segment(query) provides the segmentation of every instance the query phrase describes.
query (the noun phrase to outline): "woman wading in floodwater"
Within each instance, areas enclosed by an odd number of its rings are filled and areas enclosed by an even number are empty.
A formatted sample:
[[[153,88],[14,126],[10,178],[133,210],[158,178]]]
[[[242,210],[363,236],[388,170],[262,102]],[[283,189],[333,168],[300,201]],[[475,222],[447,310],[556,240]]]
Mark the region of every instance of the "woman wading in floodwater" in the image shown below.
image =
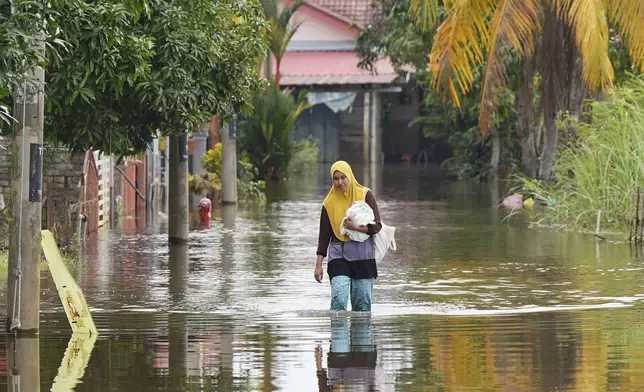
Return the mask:
[[[320,219],[319,239],[317,253],[317,261],[314,274],[316,280],[321,283],[323,276],[322,262],[326,256],[328,261],[327,270],[331,283],[331,310],[347,310],[349,294],[351,295],[351,306],[353,311],[371,311],[372,294],[374,280],[377,276],[377,271],[373,236],[380,231],[382,227],[379,212],[373,192],[357,182],[350,166],[345,161],[338,161],[332,165],[330,172],[333,180],[333,185],[324,201]],[[350,220],[345,221],[344,226],[349,229],[369,234],[370,238],[364,242],[351,241],[347,235],[341,235],[341,226],[347,210],[355,201],[365,201],[373,210],[376,223],[365,226],[358,226]]]

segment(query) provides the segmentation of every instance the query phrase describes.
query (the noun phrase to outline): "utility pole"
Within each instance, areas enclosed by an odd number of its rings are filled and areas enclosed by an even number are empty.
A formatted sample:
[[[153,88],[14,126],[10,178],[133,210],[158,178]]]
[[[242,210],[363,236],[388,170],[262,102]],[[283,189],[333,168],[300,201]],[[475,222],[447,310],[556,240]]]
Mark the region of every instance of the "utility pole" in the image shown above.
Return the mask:
[[[363,165],[365,168],[368,167],[370,160],[371,144],[370,140],[371,126],[371,94],[368,90],[364,92],[363,111]]]
[[[8,335],[6,340],[7,344],[6,360],[8,376],[7,377],[7,392],[16,392],[27,391],[40,392],[40,360],[39,335],[19,336]]]
[[[223,131],[221,136],[222,144],[222,204],[233,204],[237,203],[237,165],[236,142],[236,130],[237,116],[235,113],[232,119],[228,125]]]
[[[187,243],[189,238],[189,203],[188,180],[188,163],[187,134],[183,134],[179,136],[171,136],[169,146],[169,183],[168,212],[168,231],[170,243]]]
[[[43,148],[44,105],[44,69],[35,67],[14,94],[15,137],[13,143],[12,179],[11,200],[12,221],[10,233],[7,302],[7,330],[29,334],[38,334],[39,327],[41,240]],[[44,41],[38,43],[44,52]],[[39,377],[33,374],[29,377]]]

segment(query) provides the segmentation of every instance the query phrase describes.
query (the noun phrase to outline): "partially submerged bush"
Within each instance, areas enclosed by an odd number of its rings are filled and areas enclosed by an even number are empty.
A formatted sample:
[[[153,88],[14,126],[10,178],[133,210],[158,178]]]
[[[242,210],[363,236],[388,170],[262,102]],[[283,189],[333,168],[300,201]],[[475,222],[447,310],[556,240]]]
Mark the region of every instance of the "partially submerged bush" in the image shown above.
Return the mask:
[[[221,178],[222,158],[222,149],[223,151],[222,143],[216,143],[213,149],[209,149],[206,153],[201,159],[202,164],[206,171],[215,174]]]
[[[288,167],[288,173],[290,174],[301,173],[316,167],[318,162],[319,148],[316,142],[307,138],[306,140],[294,142],[293,148],[294,152]]]
[[[217,143],[213,149],[209,149],[201,159],[203,165],[207,172],[189,176],[189,188],[192,193],[202,195],[209,195],[212,197],[221,191],[222,151],[222,143]],[[238,197],[240,202],[250,202],[261,203],[265,201],[265,182],[256,180],[259,176],[259,171],[250,161],[246,156],[238,161],[237,185]]]
[[[257,180],[259,173],[257,168],[247,159],[243,159],[238,162],[238,179],[237,183],[238,187],[238,198],[240,202],[263,203],[266,201],[265,191],[266,187],[266,182],[263,180]]]
[[[550,201],[548,209],[540,214],[543,223],[583,229],[594,229],[597,213],[601,208],[601,225],[603,229],[621,231],[627,231],[631,214],[631,200],[639,185],[644,192],[644,112],[644,76],[632,78],[621,86],[610,91],[604,100],[592,102],[590,111],[591,123],[577,123],[578,139],[563,148],[557,160],[555,182],[550,185],[532,180],[522,179],[523,191],[538,195],[542,199]]]
[[[214,192],[219,192],[221,189],[221,181],[219,176],[213,173],[206,172],[195,175],[189,175],[188,182],[190,192],[197,195],[210,195]]]
[[[264,179],[282,171],[286,171],[293,156],[297,144],[292,140],[291,136],[296,126],[297,120],[302,111],[309,107],[306,101],[306,90],[301,91],[296,98],[291,94],[290,90],[280,90],[272,83],[266,91],[258,94],[255,98],[253,104],[254,109],[252,114],[240,122],[239,146],[253,165],[259,169],[259,179]]]

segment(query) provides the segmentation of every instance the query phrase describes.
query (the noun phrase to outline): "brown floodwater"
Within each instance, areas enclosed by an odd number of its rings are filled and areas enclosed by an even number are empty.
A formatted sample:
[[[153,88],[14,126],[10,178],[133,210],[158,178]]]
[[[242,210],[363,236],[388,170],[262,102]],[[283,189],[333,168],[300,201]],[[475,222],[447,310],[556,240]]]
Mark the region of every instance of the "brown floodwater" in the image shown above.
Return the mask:
[[[504,188],[444,179],[435,168],[389,166],[355,170],[358,178],[375,189],[384,222],[397,228],[397,250],[380,263],[372,313],[330,312],[328,277],[320,285],[313,278],[320,204],[330,185],[326,167],[269,188],[269,204],[261,207],[227,207],[214,213],[211,229],[192,231],[189,246],[168,246],[162,227],[139,233],[106,230],[88,239],[86,256],[73,272],[89,303],[99,334],[92,350],[80,350],[78,341],[73,340],[51,277],[43,271],[40,339],[16,343],[11,337],[0,340],[0,390],[35,391],[34,380],[45,391],[329,391],[644,391],[644,269],[640,255],[627,246],[598,243],[590,236],[529,228],[525,215],[504,219],[508,213],[498,207]],[[20,354],[27,365],[17,369],[11,365]]]

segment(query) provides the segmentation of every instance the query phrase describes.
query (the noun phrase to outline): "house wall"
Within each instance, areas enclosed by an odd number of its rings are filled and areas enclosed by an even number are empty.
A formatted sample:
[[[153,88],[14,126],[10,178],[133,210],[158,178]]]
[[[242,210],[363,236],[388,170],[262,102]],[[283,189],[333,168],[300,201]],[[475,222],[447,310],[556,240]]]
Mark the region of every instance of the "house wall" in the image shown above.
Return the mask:
[[[339,158],[339,137],[341,126],[338,115],[334,113],[324,104],[318,104],[306,110],[299,116],[294,135],[296,140],[312,139],[317,143],[320,149],[318,159],[319,162],[333,162]]]
[[[317,142],[320,149],[318,161],[322,163],[329,163],[341,159],[345,160],[351,163],[363,163],[363,125],[364,93],[358,93],[352,107],[345,111],[335,113],[325,104],[317,104],[300,115],[294,134],[295,140],[302,140],[310,138]]]
[[[342,128],[340,135],[340,145],[339,149],[341,159],[345,160],[350,163],[355,164],[364,162],[363,155],[363,134],[364,130],[363,126],[364,118],[364,93],[360,92],[356,96],[352,109],[347,111],[341,112],[339,114],[340,121]]]
[[[354,164],[364,162],[363,151],[364,92],[359,92],[350,110],[334,113],[324,104],[318,104],[302,113],[299,118],[294,137],[299,140],[311,138],[317,142],[320,148],[319,162],[329,163],[338,159],[342,159]],[[399,162],[405,154],[409,155],[414,162],[418,154],[425,145],[421,125],[409,127],[410,122],[418,117],[419,99],[415,87],[401,93],[382,93],[381,97],[382,106],[380,119],[382,131],[382,151],[385,155],[385,162]]]

